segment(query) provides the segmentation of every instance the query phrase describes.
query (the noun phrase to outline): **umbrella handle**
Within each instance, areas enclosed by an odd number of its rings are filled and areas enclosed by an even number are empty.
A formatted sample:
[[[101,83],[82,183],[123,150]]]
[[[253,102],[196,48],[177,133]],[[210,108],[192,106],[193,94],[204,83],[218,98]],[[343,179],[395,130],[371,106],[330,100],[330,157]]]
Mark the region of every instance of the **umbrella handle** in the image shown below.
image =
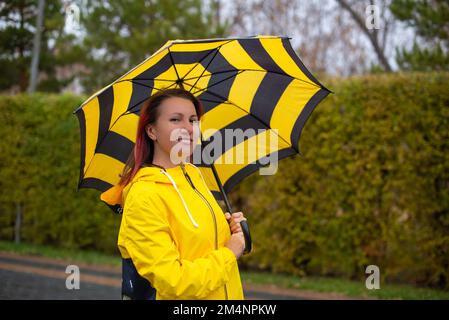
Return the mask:
[[[216,181],[228,212],[232,215],[232,208],[226,193],[221,182],[213,162],[209,161],[207,162],[211,164],[211,168]],[[244,237],[245,243],[244,254],[249,254],[252,250],[252,242],[249,228],[248,224],[246,220],[244,220],[240,222],[240,223]],[[202,132],[200,130],[200,132],[201,143],[205,142],[203,141]]]
[[[252,250],[252,243],[248,222],[244,220],[243,219],[240,223],[243,233],[245,241],[245,245],[244,254],[247,254],[251,252]]]

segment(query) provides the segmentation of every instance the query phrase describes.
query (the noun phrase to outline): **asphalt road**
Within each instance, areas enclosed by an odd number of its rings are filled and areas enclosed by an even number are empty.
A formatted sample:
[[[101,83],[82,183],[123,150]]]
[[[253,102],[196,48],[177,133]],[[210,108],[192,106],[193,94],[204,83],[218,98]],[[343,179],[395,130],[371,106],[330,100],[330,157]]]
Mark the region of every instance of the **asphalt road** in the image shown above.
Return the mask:
[[[70,261],[63,261],[40,257],[20,255],[0,252],[0,300],[100,300],[119,300],[121,295],[121,269],[107,266],[96,266],[80,264]],[[292,290],[281,290],[265,286],[248,286],[244,285],[245,299],[250,300],[264,299],[287,300],[308,299],[312,297],[298,293]],[[80,277],[79,288],[67,289],[66,281],[70,273],[66,273],[67,266],[72,264],[79,266]]]

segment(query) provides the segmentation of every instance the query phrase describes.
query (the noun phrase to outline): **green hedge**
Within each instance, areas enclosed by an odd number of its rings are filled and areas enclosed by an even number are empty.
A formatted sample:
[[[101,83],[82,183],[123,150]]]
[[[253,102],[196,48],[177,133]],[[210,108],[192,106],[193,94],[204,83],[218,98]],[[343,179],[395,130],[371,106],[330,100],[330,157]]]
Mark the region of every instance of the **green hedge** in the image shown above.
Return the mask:
[[[302,275],[334,275],[363,280],[366,265],[374,264],[380,267],[382,281],[398,281],[449,287],[449,104],[449,73],[380,75],[330,81],[326,83],[335,93],[318,106],[304,128],[300,142],[301,155],[282,160],[277,175],[267,177],[254,174],[238,186],[230,195],[234,207],[245,212],[250,223],[254,244],[254,252],[241,260],[241,268],[255,268]],[[0,239],[12,240],[16,205],[23,203],[23,240],[30,243],[55,245],[69,248],[94,249],[116,254],[116,241],[120,219],[99,200],[99,191],[83,189],[77,192],[79,169],[79,124],[72,112],[81,102],[83,98],[66,95],[38,95],[0,96]]]
[[[78,119],[71,113],[83,100],[79,97],[36,94],[32,96],[26,95],[0,97],[0,152],[1,156],[0,167],[0,238],[6,240],[13,240],[16,207],[20,202],[23,212],[22,241],[35,244],[48,244],[67,248],[96,249],[115,253],[117,230],[120,219],[98,199],[98,191],[84,189],[77,191],[79,175],[80,151],[79,130]]]
[[[255,252],[244,260],[246,266],[302,275],[307,274],[333,275],[364,279],[366,265],[379,265],[382,280],[396,281],[449,287],[449,73],[419,74],[380,75],[332,81],[329,85],[335,93],[316,109],[305,126],[300,141],[301,155],[280,161],[277,175],[266,177],[255,175],[240,185],[232,194],[232,200],[247,212],[254,241]]]

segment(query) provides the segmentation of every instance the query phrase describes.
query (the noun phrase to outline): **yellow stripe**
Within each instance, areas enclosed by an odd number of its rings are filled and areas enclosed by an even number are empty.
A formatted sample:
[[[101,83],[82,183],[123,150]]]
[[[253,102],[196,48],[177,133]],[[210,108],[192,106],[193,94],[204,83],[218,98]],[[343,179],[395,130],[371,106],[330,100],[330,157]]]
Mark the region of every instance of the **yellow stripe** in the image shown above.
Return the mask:
[[[210,80],[210,72],[204,71],[204,67],[200,64],[177,64],[176,67],[172,66],[169,69],[162,73],[154,79],[154,86],[156,91],[162,90],[168,88],[175,88],[174,84],[178,78],[178,74],[180,78],[187,78],[184,82],[185,89],[189,90],[193,93],[202,89],[207,88]],[[194,84],[195,88],[191,89]],[[198,77],[200,79],[197,81]]]
[[[301,70],[299,67],[290,56],[283,46],[281,39],[261,39],[260,42],[267,52],[278,66],[287,74],[298,79],[308,82],[313,83]]]
[[[249,113],[252,101],[256,93],[259,86],[266,74],[265,72],[260,72],[244,71],[236,76],[230,91],[228,100],[239,106],[245,110]]]
[[[83,169],[84,175],[94,155],[95,150],[97,142],[99,126],[99,119],[100,115],[98,98],[95,98],[92,100],[83,107],[83,110],[85,118],[86,133],[85,140],[85,157],[84,161],[85,165]]]
[[[137,114],[130,113],[121,117],[116,123],[111,130],[125,137],[130,140],[130,141],[135,142],[137,131],[138,122],[139,118]]]
[[[131,99],[132,91],[132,83],[129,81],[122,81],[124,82],[119,82],[113,85],[114,101],[112,110],[111,121],[109,125],[109,130],[113,126],[114,122],[123,114],[127,111],[127,108]]]
[[[220,52],[229,63],[238,69],[248,69],[265,70],[257,64],[248,54],[239,43],[239,42],[235,40],[230,42],[222,47],[221,46]]]
[[[132,71],[121,78],[118,80],[129,80],[134,78],[140,74],[156,64],[163,58],[168,54],[168,50],[164,49],[154,55],[146,60],[141,64],[134,69]]]
[[[290,137],[294,124],[304,107],[310,99],[319,89],[319,88],[309,85],[301,81],[293,80],[286,89],[280,98],[273,112],[270,122],[270,127],[279,130],[279,135],[289,142],[290,142]]]
[[[227,182],[232,175],[244,168],[249,164],[266,156],[269,154],[288,147],[282,140],[276,139],[275,134],[271,130],[267,130],[244,141],[233,148],[229,149],[216,160],[215,165],[220,178],[223,184]]]
[[[210,72],[204,69],[204,67],[199,63],[197,64],[191,64],[183,65],[177,64],[176,67],[179,74],[181,78],[185,78],[186,90],[190,90],[191,86],[195,85],[191,92],[194,92],[208,87],[211,76]]]
[[[94,158],[89,167],[87,172],[85,174],[84,178],[98,178],[113,185],[117,184],[119,180],[119,175],[122,171],[124,167],[124,163],[123,163],[118,160],[108,156],[104,154],[96,153]]]
[[[206,140],[210,138],[216,131],[226,126],[242,117],[247,115],[247,113],[236,107],[232,105],[228,104],[220,104],[214,108],[203,115],[200,120],[201,130],[203,133],[203,139]]]

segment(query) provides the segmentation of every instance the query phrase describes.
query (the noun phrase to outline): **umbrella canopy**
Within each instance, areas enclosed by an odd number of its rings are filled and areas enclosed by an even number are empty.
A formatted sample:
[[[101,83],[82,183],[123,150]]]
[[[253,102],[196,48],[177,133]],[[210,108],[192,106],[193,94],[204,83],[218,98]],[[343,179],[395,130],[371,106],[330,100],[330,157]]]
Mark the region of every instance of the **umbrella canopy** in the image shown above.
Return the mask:
[[[210,143],[221,146],[210,153],[215,169],[215,175],[210,164],[204,161],[198,164],[209,187],[217,199],[224,199],[219,187],[221,183],[227,193],[246,176],[266,165],[266,160],[276,155],[277,160],[300,152],[298,144],[301,131],[308,117],[319,102],[331,92],[321,85],[306,68],[294,51],[288,37],[258,36],[257,37],[175,41],[169,41],[158,51],[123,76],[93,95],[74,112],[78,116],[81,132],[81,160],[79,188],[94,188],[104,192],[116,184],[135,142],[138,119],[141,106],[152,94],[164,89],[180,87],[193,93],[202,103],[205,113],[199,122],[204,142],[201,150],[212,149]],[[220,140],[226,133],[227,129],[242,129],[245,134],[231,143]],[[237,163],[226,161],[231,154],[242,155]],[[257,148],[249,152],[249,146],[256,141]]]

